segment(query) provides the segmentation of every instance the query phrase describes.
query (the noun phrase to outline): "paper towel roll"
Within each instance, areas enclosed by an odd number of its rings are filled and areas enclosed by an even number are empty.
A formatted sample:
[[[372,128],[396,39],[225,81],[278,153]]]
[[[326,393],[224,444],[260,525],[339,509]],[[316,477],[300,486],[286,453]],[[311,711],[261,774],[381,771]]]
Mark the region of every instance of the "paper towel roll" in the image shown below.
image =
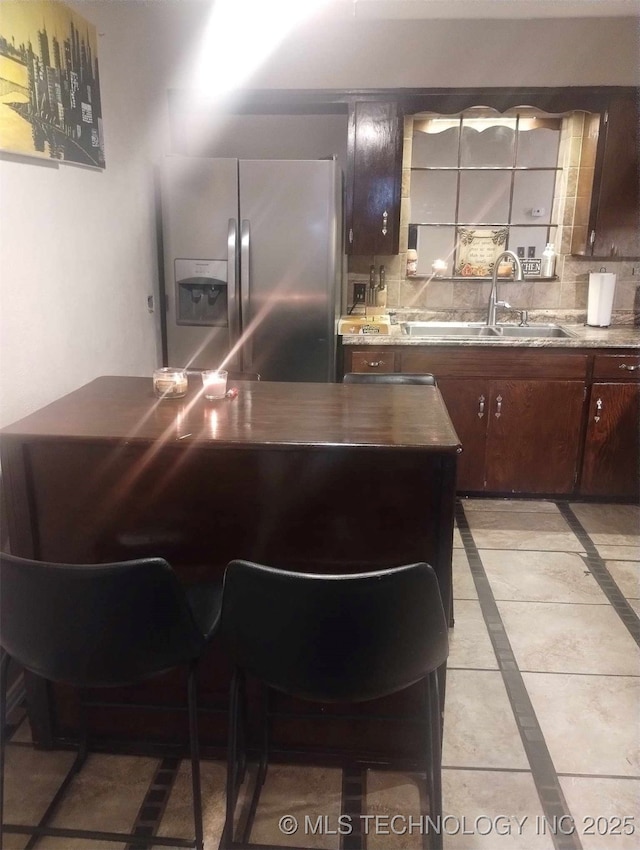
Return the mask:
[[[590,273],[589,278],[587,325],[602,327],[610,326],[616,279],[616,273]]]

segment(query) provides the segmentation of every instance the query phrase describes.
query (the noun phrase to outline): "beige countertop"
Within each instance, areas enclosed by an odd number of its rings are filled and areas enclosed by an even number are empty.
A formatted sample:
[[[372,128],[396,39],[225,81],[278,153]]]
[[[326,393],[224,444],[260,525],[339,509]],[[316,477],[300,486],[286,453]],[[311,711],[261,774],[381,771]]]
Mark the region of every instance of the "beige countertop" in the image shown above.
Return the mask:
[[[346,346],[373,346],[377,347],[393,345],[412,346],[434,346],[451,345],[460,346],[548,348],[568,349],[575,348],[640,348],[640,328],[626,327],[597,328],[565,323],[563,326],[574,335],[567,338],[534,338],[472,337],[466,338],[447,336],[428,337],[410,336],[403,333],[400,324],[392,325],[390,334],[359,334],[342,336],[342,343]]]

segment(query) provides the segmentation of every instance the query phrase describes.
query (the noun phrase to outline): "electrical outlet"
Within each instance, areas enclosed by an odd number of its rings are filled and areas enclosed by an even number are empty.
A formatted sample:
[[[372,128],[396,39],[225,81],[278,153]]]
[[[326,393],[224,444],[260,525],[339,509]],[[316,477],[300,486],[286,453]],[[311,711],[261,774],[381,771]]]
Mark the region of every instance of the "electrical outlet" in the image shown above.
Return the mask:
[[[355,282],[353,285],[353,303],[365,303],[366,299],[366,283],[362,282]]]

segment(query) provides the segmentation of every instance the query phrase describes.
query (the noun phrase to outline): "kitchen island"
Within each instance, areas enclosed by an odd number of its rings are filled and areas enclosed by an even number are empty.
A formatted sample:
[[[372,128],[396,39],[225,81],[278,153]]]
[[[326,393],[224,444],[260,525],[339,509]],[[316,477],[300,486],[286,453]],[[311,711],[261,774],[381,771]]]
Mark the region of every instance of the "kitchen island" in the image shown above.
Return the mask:
[[[165,555],[185,583],[222,575],[228,560],[242,557],[286,569],[330,573],[364,571],[423,560],[435,566],[445,607],[449,611],[456,465],[460,444],[436,387],[240,382],[238,398],[207,402],[193,379],[186,398],[158,400],[154,397],[151,378],[102,377],[1,431],[0,446],[8,500],[7,516],[12,550],[15,555],[59,562],[92,563],[145,555]],[[407,693],[354,707],[311,706],[281,697],[277,700],[273,734],[275,752],[295,750],[301,759],[308,744],[343,759],[354,749],[378,757],[416,754],[412,718],[419,708],[419,694]],[[183,707],[169,713],[132,707],[131,703],[174,705],[181,690],[177,677],[168,675],[136,689],[103,691],[88,715],[94,737],[132,749],[160,739],[181,740],[185,719]],[[50,746],[73,732],[78,704],[72,688],[52,687],[28,676],[29,711],[36,741]],[[223,752],[226,732],[225,708],[229,679],[228,663],[216,645],[200,669],[202,740],[211,752]],[[379,716],[394,715],[392,735]]]

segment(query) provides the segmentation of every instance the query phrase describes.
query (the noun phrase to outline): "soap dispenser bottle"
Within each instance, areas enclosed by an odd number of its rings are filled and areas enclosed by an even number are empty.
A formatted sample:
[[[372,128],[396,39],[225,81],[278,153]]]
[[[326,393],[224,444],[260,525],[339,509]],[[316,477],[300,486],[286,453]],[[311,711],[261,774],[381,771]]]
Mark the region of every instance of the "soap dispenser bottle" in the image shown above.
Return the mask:
[[[541,276],[549,278],[553,277],[555,273],[555,268],[556,256],[553,243],[547,243],[547,244],[542,254],[541,271]]]

